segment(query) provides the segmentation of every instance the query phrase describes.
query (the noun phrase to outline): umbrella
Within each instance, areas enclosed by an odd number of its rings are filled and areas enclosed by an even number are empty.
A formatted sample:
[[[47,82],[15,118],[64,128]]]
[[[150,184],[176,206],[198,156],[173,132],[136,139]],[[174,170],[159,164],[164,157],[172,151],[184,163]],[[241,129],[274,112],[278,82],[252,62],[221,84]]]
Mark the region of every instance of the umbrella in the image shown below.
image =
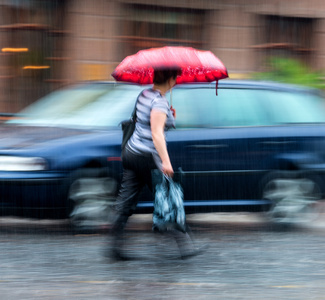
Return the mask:
[[[181,69],[181,73],[176,80],[176,84],[194,82],[210,82],[228,77],[228,73],[227,70],[223,64],[212,52],[208,51],[199,50],[189,47],[169,46],[158,48],[154,48],[142,50],[133,55],[128,56],[117,66],[112,75],[116,80],[141,84],[149,84],[153,83],[153,77],[154,69],[176,68]]]

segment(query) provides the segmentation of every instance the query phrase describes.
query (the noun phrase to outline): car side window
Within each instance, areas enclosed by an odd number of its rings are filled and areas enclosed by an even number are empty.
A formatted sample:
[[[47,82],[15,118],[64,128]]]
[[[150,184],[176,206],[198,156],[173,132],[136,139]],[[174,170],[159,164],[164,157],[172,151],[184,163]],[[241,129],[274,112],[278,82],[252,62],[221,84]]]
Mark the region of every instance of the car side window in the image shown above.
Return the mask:
[[[244,89],[220,89],[218,92],[218,96],[215,102],[216,109],[218,110],[219,122],[218,126],[256,126],[267,125],[269,121],[265,109],[260,100],[263,95],[260,91],[256,90]]]
[[[264,105],[268,107],[268,112],[272,120],[273,124],[284,124],[315,123],[321,123],[325,122],[325,105],[324,100],[320,97],[316,95],[310,93],[306,93],[271,91],[266,91],[264,99],[265,104]]]
[[[175,89],[173,92],[173,105],[177,111],[176,128],[183,128],[210,127],[252,126],[265,125],[269,123],[267,113],[259,100],[262,96],[261,91],[255,91],[246,89],[218,89],[218,96],[214,88],[194,88],[192,89],[187,88],[183,89]]]
[[[202,114],[203,109],[200,103],[200,90],[192,89],[176,89],[172,93],[172,102],[170,99],[170,94],[167,94],[166,97],[176,110],[176,128],[193,128],[200,127],[202,121],[200,117]]]

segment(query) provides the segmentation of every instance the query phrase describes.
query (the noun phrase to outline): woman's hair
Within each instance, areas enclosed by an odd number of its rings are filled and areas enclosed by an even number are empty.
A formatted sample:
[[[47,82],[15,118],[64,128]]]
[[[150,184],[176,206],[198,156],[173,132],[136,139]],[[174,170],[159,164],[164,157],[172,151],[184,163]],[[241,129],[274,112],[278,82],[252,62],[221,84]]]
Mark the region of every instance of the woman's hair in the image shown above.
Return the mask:
[[[180,69],[155,69],[154,72],[153,84],[163,84],[167,82],[170,78],[176,79],[177,76],[180,75],[181,71]]]

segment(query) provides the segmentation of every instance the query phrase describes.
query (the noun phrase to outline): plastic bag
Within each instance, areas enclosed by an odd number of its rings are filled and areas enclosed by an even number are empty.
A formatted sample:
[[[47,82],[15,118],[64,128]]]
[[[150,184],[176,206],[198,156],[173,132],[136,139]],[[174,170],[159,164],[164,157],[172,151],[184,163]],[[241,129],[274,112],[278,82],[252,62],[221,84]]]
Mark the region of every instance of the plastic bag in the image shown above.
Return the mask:
[[[186,221],[184,208],[183,201],[183,191],[181,185],[175,182],[169,177],[162,175],[163,177],[161,182],[156,185],[155,193],[155,197],[153,217],[153,230],[156,231],[162,232],[166,231],[170,229],[176,229],[186,233]]]

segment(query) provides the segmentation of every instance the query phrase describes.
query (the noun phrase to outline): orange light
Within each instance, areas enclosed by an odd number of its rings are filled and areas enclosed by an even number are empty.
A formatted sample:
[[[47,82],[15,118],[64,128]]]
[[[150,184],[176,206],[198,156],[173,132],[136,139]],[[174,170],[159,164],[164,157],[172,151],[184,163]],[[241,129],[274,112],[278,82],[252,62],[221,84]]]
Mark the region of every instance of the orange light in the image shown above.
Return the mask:
[[[30,50],[27,48],[2,48],[2,52],[11,52],[15,53],[20,52],[27,52]]]
[[[25,66],[21,69],[25,70],[30,69],[36,69],[34,70],[39,69],[48,69],[51,67],[49,66]]]

